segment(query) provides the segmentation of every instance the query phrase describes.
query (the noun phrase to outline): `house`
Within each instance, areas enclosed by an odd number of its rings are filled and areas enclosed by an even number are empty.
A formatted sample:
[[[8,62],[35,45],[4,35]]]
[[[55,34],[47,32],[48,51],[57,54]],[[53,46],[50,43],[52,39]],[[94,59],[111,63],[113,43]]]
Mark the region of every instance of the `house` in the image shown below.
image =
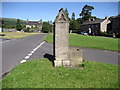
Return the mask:
[[[97,20],[92,19],[83,23],[81,26],[81,31],[84,32],[90,33],[99,34],[101,32],[107,32],[107,25],[112,21],[108,20],[108,17],[105,17],[105,19],[101,19]]]
[[[26,24],[26,28],[30,28],[29,29],[34,31],[35,32],[40,32],[42,29],[42,21],[29,21],[27,20]]]
[[[114,17],[113,16],[112,23],[112,28],[113,32],[115,35],[115,37],[120,37],[120,14],[118,15]]]
[[[0,32],[2,32],[2,21],[0,19]]]
[[[0,26],[0,32],[2,32],[2,28]]]

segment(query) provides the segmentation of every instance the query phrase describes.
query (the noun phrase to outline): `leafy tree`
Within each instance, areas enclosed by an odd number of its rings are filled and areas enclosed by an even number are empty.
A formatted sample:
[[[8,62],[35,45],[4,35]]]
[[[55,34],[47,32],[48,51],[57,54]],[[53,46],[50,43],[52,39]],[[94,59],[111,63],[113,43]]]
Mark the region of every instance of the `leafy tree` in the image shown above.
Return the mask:
[[[48,21],[50,30],[48,31],[50,32],[54,31],[52,30],[53,28],[53,22],[52,21]]]
[[[75,13],[73,12],[72,14],[72,18],[70,19],[75,20]]]
[[[51,32],[52,25],[51,25],[49,21],[47,22],[43,22],[42,28],[42,32],[46,33]]]
[[[4,22],[5,21],[1,20],[2,24],[0,24],[0,25],[3,29],[5,26]]]
[[[82,8],[82,12],[78,15],[82,16],[83,21],[89,20],[91,17],[91,13],[94,8],[93,6],[86,5]]]
[[[70,22],[70,30],[77,30],[78,28],[78,27],[75,17],[75,13],[73,11],[72,16]]]
[[[28,27],[23,29],[25,33],[26,32],[30,32],[30,28]]]
[[[42,22],[42,19],[38,20],[41,22]]]
[[[65,12],[66,14],[69,19],[69,14],[67,9],[66,7]]]
[[[77,18],[76,20],[78,29],[79,31],[82,23],[82,18]]]
[[[22,27],[23,28],[21,24],[19,19],[17,19],[16,29],[19,31],[21,31]]]

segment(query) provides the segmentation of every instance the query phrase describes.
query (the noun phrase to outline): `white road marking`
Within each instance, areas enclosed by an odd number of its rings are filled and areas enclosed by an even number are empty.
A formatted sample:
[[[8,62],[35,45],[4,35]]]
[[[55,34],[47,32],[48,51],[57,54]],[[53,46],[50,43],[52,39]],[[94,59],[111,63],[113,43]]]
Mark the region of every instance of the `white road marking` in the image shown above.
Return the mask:
[[[45,43],[46,42],[42,42],[42,43],[38,45],[35,49],[32,50],[34,51],[32,51],[26,56],[25,57],[20,63],[23,63],[27,61],[28,58],[29,60],[30,56],[32,56],[33,53]]]
[[[36,49],[33,49],[33,53],[34,52],[38,49],[34,48]]]
[[[36,47],[37,49],[42,46],[45,42],[42,42],[41,44]]]
[[[32,55],[34,52],[35,51],[31,51]]]
[[[27,61],[26,60],[23,60],[19,63],[23,63]]]
[[[33,54],[29,53],[28,56],[31,56]]]
[[[30,56],[26,56],[25,59],[29,59]]]

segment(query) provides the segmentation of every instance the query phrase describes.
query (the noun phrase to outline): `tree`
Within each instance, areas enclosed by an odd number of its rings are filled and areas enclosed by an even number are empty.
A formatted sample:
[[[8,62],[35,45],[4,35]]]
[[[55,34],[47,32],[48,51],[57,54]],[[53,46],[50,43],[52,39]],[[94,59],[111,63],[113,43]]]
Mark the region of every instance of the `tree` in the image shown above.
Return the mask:
[[[23,28],[21,24],[19,19],[17,19],[16,28],[18,31],[21,31],[22,27]]]
[[[0,24],[3,29],[5,26],[4,21],[2,19],[2,24]]]
[[[24,28],[24,32],[30,32],[30,28],[28,27],[26,28]]]
[[[66,14],[69,19],[69,14],[67,9],[66,7],[65,12]]]
[[[42,23],[42,19],[38,20]]]
[[[70,19],[75,20],[75,13],[73,12],[72,14],[72,18]]]
[[[93,6],[86,5],[82,8],[82,12],[78,15],[82,16],[83,21],[89,20],[91,17],[91,13],[94,8]]]
[[[73,11],[72,16],[70,20],[70,29],[73,30],[77,30],[78,28],[77,23],[75,17],[75,13]]]
[[[82,23],[82,18],[77,18],[76,20],[78,29],[79,31]]]
[[[51,32],[52,26],[49,21],[47,22],[43,22],[42,28],[42,32],[46,33]]]

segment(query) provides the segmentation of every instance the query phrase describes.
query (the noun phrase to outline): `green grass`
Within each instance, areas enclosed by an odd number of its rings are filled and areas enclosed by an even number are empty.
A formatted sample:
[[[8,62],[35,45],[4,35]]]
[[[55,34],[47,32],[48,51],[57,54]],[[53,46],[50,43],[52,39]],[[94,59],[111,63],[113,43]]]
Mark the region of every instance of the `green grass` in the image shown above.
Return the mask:
[[[47,59],[42,59],[38,60],[32,60],[19,65],[12,70],[8,75],[3,78],[2,83],[3,88],[118,88],[118,66],[113,65],[109,64],[99,63],[97,62],[85,61],[85,65],[84,69],[71,69],[62,67],[58,67],[56,68],[52,67],[52,63]]]
[[[107,50],[116,51],[120,51],[118,48],[118,40],[120,39],[108,38],[102,37],[88,36],[81,35],[75,34],[70,34],[69,45],[71,46],[84,47],[89,48],[93,48]],[[46,41],[52,43],[53,42],[53,38],[52,34],[47,35],[44,39]]]
[[[0,36],[0,38],[15,39],[17,39],[25,37],[36,34],[39,34],[37,33],[33,33],[21,32],[1,32],[0,34],[5,34],[5,36]]]

